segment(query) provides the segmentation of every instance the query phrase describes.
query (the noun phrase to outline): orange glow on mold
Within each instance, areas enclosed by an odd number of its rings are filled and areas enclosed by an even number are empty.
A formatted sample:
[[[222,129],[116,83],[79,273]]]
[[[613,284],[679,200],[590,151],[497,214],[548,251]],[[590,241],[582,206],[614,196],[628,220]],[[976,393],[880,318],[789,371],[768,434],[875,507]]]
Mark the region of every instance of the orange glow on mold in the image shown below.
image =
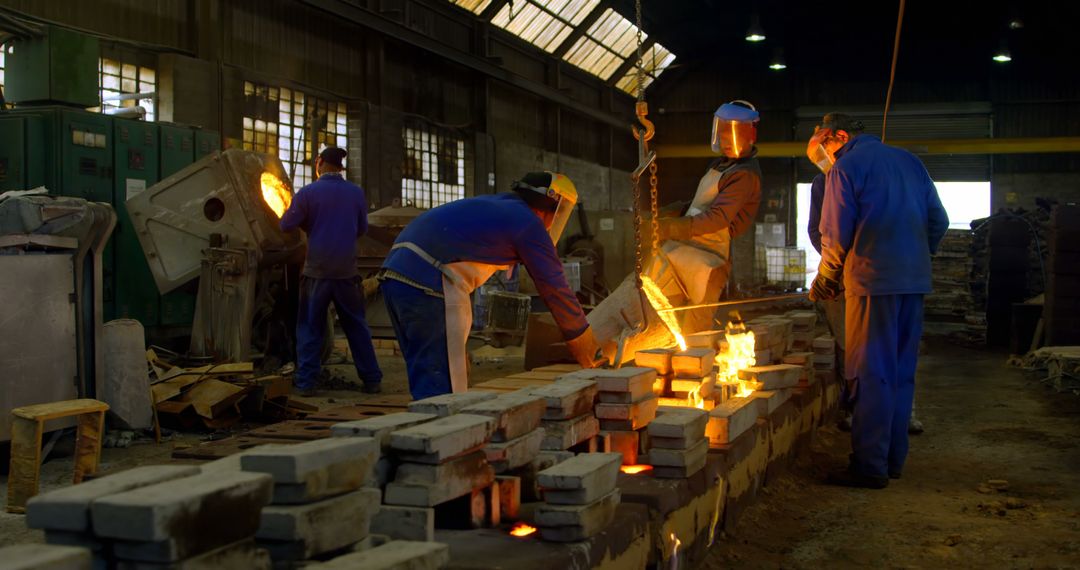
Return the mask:
[[[621,472],[631,475],[637,474],[649,471],[654,468],[650,465],[636,464],[638,465],[625,465],[620,468]]]
[[[510,535],[517,537],[525,537],[530,535],[536,532],[537,528],[526,524],[522,522],[518,522],[510,531]]]

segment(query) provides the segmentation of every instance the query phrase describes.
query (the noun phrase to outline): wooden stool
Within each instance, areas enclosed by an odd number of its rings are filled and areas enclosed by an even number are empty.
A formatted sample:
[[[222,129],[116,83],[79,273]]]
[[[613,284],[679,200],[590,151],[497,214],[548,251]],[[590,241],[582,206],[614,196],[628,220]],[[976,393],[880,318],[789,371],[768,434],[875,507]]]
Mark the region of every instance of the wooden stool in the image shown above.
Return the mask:
[[[92,399],[77,399],[20,407],[12,410],[12,434],[6,511],[14,513],[24,513],[27,501],[38,493],[41,458],[43,428],[45,421],[78,415],[77,438],[75,452],[74,484],[81,483],[85,475],[96,473],[99,464],[105,413],[109,407],[106,403]]]

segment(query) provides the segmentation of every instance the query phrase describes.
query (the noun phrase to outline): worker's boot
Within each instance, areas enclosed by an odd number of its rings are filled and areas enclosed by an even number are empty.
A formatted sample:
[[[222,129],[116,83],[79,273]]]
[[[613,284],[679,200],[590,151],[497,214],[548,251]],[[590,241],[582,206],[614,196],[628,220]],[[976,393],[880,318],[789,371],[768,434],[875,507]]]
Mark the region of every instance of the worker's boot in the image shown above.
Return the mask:
[[[924,427],[922,422],[913,415],[909,420],[908,429],[908,433],[912,435],[921,435],[924,431]]]
[[[303,397],[315,397],[319,394],[315,386],[308,387],[302,388],[294,385],[293,389],[293,393],[298,396]]]
[[[361,388],[362,393],[369,394],[378,394],[382,393],[381,383],[364,383]]]
[[[889,478],[865,475],[857,472],[849,468],[846,469],[833,471],[828,474],[827,479],[828,483],[834,485],[859,488],[878,489],[883,489],[887,487],[889,483]]]

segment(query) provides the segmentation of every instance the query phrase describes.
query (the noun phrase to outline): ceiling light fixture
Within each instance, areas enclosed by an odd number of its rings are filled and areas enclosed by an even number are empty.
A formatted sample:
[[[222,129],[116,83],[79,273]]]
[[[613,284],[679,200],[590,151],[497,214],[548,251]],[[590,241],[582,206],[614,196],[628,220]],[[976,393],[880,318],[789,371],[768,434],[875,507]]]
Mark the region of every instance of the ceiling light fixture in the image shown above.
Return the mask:
[[[996,52],[992,58],[994,62],[1003,63],[1007,63],[1012,61],[1011,54],[1004,42]]]
[[[744,39],[749,42],[760,42],[766,39],[765,33],[760,24],[758,15],[754,14],[751,18],[751,24]]]
[[[776,49],[774,55],[769,66],[770,70],[779,71],[783,70],[787,68],[786,62],[783,56],[783,53],[781,49]]]

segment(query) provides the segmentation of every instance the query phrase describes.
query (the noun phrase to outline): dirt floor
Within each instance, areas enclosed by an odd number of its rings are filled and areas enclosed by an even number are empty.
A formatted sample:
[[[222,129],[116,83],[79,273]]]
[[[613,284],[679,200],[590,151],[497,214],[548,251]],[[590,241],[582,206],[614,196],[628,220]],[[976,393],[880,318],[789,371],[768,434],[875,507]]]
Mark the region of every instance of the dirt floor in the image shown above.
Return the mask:
[[[1070,393],[1059,394],[1005,365],[1005,355],[958,347],[930,339],[928,354],[921,358],[916,393],[916,412],[927,428],[923,435],[912,437],[909,457],[902,480],[894,480],[886,490],[857,490],[823,485],[827,470],[845,465],[850,444],[848,434],[831,427],[820,431],[811,451],[803,456],[791,473],[770,484],[744,514],[732,535],[715,546],[703,568],[1080,568],[1080,397]],[[1001,491],[990,488],[988,480],[1004,480]]]
[[[1080,396],[1056,393],[1004,365],[1005,355],[961,348],[934,340],[920,363],[916,408],[928,431],[912,439],[910,459],[902,479],[879,491],[836,488],[821,484],[826,470],[844,464],[848,451],[848,435],[831,427],[820,431],[811,450],[801,458],[792,472],[770,483],[740,521],[734,534],[715,545],[703,568],[1080,568]],[[158,445],[145,438],[128,449],[105,449],[101,468],[108,470],[167,461],[173,448],[226,434],[180,434]],[[42,466],[42,487],[44,491],[70,483],[71,459],[62,456],[71,444],[61,439],[52,458]],[[22,516],[0,513],[0,545],[44,540],[40,532],[25,529]],[[473,383],[521,370],[520,358],[511,357],[473,364]],[[403,361],[398,357],[383,357],[386,394],[407,392]],[[356,389],[333,389],[308,402],[330,407],[365,399]],[[328,366],[333,375],[332,387],[355,388],[355,374],[349,364]],[[1007,489],[990,490],[987,480],[1007,480]],[[0,480],[0,498],[6,493],[6,478]]]

